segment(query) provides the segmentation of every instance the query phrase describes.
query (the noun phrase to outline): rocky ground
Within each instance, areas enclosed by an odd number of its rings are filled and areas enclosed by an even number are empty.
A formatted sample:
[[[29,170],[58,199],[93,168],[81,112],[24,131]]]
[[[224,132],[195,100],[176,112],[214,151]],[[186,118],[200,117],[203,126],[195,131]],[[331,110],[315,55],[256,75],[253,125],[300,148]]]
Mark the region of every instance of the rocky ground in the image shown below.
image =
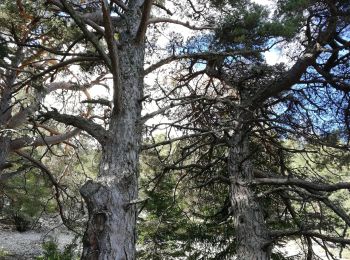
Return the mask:
[[[42,246],[43,243],[49,241],[55,241],[58,245],[60,249],[62,249],[73,241],[74,235],[64,227],[58,217],[46,217],[37,225],[35,229],[24,232],[20,232],[16,231],[14,226],[7,223],[0,223],[0,260],[25,260],[34,259],[38,256],[42,255],[43,251]]]

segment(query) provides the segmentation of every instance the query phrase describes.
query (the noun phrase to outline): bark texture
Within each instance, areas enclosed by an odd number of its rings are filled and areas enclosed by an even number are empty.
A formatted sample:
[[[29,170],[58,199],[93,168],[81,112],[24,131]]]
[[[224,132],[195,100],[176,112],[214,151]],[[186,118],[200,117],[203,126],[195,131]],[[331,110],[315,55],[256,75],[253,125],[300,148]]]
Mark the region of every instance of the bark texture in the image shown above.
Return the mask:
[[[112,114],[109,139],[103,147],[102,156],[99,175],[95,181],[91,181],[82,187],[81,193],[87,203],[89,214],[88,226],[84,238],[84,246],[82,259],[99,259],[103,260],[112,259],[118,260],[135,259],[136,225],[136,206],[134,202],[137,198],[138,185],[137,187],[139,151],[141,138],[141,126],[139,125],[141,116],[141,101],[143,94],[143,80],[142,76],[144,53],[143,45],[130,44],[119,51],[119,58],[121,79],[120,94],[121,110]]]
[[[271,248],[265,246],[269,240],[269,235],[264,220],[263,213],[258,203],[255,199],[253,190],[250,188],[249,184],[253,176],[253,168],[250,157],[251,155],[249,149],[249,133],[246,127],[238,127],[238,128],[231,140],[231,147],[229,151],[228,170],[229,170],[231,185],[231,202],[233,210],[233,215],[236,232],[237,254],[236,252],[237,259],[252,260],[263,260],[270,259],[271,252]]]
[[[0,133],[0,174],[1,173],[3,169],[7,168],[9,165],[7,162],[7,160],[9,152],[9,146],[10,142],[9,138],[2,136],[1,135],[5,133]],[[0,182],[2,178],[1,179],[1,174],[0,177]]]
[[[11,70],[6,76],[5,86],[0,91],[1,96],[0,105],[0,174],[2,170],[8,167],[7,161],[9,153],[9,148],[11,140],[11,129],[8,129],[7,124],[11,117],[12,108],[11,104],[12,92],[12,87],[15,81],[15,73]],[[18,60],[21,55],[20,50],[16,54],[17,59],[14,59],[13,64],[14,68],[18,66]]]

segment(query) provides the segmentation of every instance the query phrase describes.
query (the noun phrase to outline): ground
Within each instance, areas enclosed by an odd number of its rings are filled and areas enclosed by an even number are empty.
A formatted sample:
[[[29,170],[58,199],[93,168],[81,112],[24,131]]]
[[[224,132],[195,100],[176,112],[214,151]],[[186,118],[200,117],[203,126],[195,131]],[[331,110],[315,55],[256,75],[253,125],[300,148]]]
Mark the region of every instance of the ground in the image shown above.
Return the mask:
[[[50,216],[41,221],[34,230],[30,230],[25,232],[19,232],[15,230],[14,226],[6,224],[0,222],[0,260],[24,260],[35,259],[35,257],[42,255],[43,251],[42,246],[43,242],[49,241],[51,240],[56,241],[60,249],[63,249],[65,245],[71,243],[75,236],[63,226],[58,217]]]

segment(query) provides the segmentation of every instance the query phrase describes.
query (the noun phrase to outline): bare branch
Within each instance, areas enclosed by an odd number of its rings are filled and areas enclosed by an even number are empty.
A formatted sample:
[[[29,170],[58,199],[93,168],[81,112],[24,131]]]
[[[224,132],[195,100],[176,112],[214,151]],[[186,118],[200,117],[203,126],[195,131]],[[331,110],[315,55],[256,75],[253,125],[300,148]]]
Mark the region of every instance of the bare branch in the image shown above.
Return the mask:
[[[163,10],[169,15],[173,15],[173,12],[172,12],[163,5],[162,5],[158,3],[153,3],[153,5]]]
[[[141,20],[137,34],[135,40],[137,44],[143,43],[146,32],[149,19],[150,13],[152,6],[153,0],[145,0],[143,6],[143,10]]]
[[[60,135],[62,134],[58,132],[58,131],[54,129],[49,127],[50,126],[35,123],[35,127],[40,128],[42,128],[49,132],[50,134],[55,135]],[[77,146],[70,142],[66,140],[62,141],[62,143],[64,143],[74,148],[77,148]],[[79,130],[78,134],[80,132]]]
[[[169,23],[176,24],[180,25],[193,30],[213,30],[217,28],[210,26],[203,26],[199,27],[189,24],[189,22],[183,22],[178,20],[167,18],[152,18],[148,20],[147,24],[165,23]]]
[[[128,8],[122,1],[118,0],[112,0],[110,1],[114,3],[125,11],[129,10],[128,9]]]
[[[17,88],[17,92],[19,90],[27,84],[34,80],[35,80],[42,77],[51,72],[64,67],[68,65],[80,62],[89,61],[97,61],[101,59],[98,57],[76,57],[56,64],[49,67],[44,71],[40,73],[34,75],[22,81],[16,83],[14,86],[20,86]]]
[[[173,143],[177,141],[194,138],[210,135],[227,130],[232,129],[230,128],[221,128],[223,129],[219,129],[211,131],[207,131],[199,133],[193,134],[185,135],[167,140],[156,143],[150,144],[146,144],[142,145],[141,149],[144,150],[146,150],[154,148],[161,146],[168,145]]]
[[[103,14],[100,10],[88,13],[83,13],[76,10],[75,9],[75,13],[80,16],[80,17],[83,21],[91,26],[96,30],[97,30],[99,33],[101,29],[95,28],[97,24],[97,26],[103,26]],[[59,12],[66,12],[65,6],[62,4],[60,0],[46,0],[48,1],[46,2],[56,7],[52,10],[54,11]],[[121,19],[121,17],[115,16],[111,17],[114,26],[116,26],[120,23]],[[121,1],[117,0],[112,0],[116,3],[117,2],[121,3]],[[124,6],[127,8],[125,5]]]
[[[160,109],[156,111],[149,113],[145,115],[141,118],[141,122],[142,124],[146,122],[148,120],[158,115],[162,114],[168,110],[174,107],[179,106],[180,106],[192,103],[202,99],[205,99],[203,98],[196,99],[183,101],[184,102],[174,103],[172,102],[171,104]]]
[[[111,64],[110,70],[113,76],[114,98],[113,103],[114,101],[114,106],[113,110],[118,114],[122,110],[121,93],[121,80],[119,60],[119,56],[118,51],[114,37],[114,30],[112,26],[111,18],[107,3],[103,0],[101,0],[103,15],[104,25],[106,33],[105,32],[105,37],[108,47]]]
[[[96,104],[99,104],[105,106],[107,106],[111,108],[112,106],[111,102],[109,100],[100,98],[101,99],[97,99],[85,100],[81,101],[81,103]]]
[[[11,128],[13,129],[20,126],[21,125],[25,122],[30,113],[31,113],[30,108],[26,108],[22,109],[10,118],[8,122],[7,123],[7,128]]]
[[[48,119],[54,119],[54,120],[65,124],[74,126],[80,129],[85,131],[98,140],[101,144],[105,144],[109,136],[109,135],[108,131],[103,128],[102,126],[82,117],[65,114],[60,114],[57,110],[55,110],[47,112],[41,116]]]
[[[325,198],[321,200],[324,204],[328,207],[336,214],[349,226],[350,226],[350,217],[348,213],[342,208],[337,206],[334,202],[331,201],[327,198]]]
[[[51,171],[43,164],[29,155],[21,151],[16,151],[17,154],[31,162],[33,165],[40,169],[43,173],[47,175],[51,183],[55,190],[55,194],[56,200],[58,204],[60,215],[65,226],[70,230],[77,234],[78,234],[82,235],[76,231],[71,225],[67,218],[65,217],[62,203],[60,199],[60,190],[66,193],[64,188],[58,183],[56,179],[53,175]]]
[[[163,59],[156,63],[150,66],[144,70],[144,75],[146,75],[163,66],[174,61],[184,59],[213,59],[213,57],[228,57],[242,55],[250,55],[260,53],[268,50],[270,48],[265,48],[267,49],[253,50],[244,50],[229,52],[218,52],[212,51],[197,53],[187,53],[179,55],[173,55]]]
[[[307,181],[295,178],[260,178],[252,181],[253,186],[254,185],[293,185],[304,188],[319,191],[324,191],[331,192],[343,189],[350,189],[350,183],[348,182],[342,182],[334,184],[328,184],[312,182]]]
[[[63,190],[63,189],[57,181],[49,169],[43,164],[39,161],[35,159],[29,155],[22,151],[18,150],[14,152],[31,162],[32,164],[42,170],[48,177],[53,185]]]
[[[289,229],[287,230],[278,230],[272,231],[270,232],[271,236],[275,239],[282,237],[291,236],[296,236],[303,235],[311,237],[315,237],[329,242],[345,244],[350,245],[350,239],[348,239],[340,237],[334,237],[329,235],[321,234],[317,232],[297,229]]]
[[[110,59],[104,51],[102,47],[99,43],[99,41],[97,37],[87,29],[84,21],[82,17],[77,13],[74,10],[67,2],[66,0],[61,0],[61,2],[65,8],[77,25],[82,31],[86,37],[94,46],[99,54],[106,64],[109,69],[112,69],[111,61]]]
[[[52,136],[42,137],[22,137],[11,141],[10,146],[10,151],[15,151],[24,147],[30,146],[34,147],[46,145],[51,145],[60,143],[65,141],[73,137],[78,134],[81,130],[79,129],[75,129],[66,133]]]

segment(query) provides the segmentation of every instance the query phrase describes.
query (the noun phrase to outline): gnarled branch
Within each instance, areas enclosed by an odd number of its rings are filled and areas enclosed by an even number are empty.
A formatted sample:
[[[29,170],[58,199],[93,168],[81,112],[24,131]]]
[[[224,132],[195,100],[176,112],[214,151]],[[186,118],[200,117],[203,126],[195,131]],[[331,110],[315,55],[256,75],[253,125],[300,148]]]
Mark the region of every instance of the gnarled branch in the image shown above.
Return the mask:
[[[41,115],[43,118],[50,119],[54,119],[54,120],[65,124],[68,125],[74,126],[78,128],[87,132],[88,133],[103,145],[104,144],[105,144],[109,137],[109,134],[107,130],[106,130],[101,126],[87,119],[77,116],[70,115],[66,114],[60,114],[57,110],[53,110]]]
[[[350,189],[350,183],[348,182],[341,182],[334,184],[330,184],[311,182],[295,178],[260,178],[252,181],[253,186],[254,185],[292,185],[308,189],[310,189],[318,191],[324,191],[331,192],[343,189]]]

